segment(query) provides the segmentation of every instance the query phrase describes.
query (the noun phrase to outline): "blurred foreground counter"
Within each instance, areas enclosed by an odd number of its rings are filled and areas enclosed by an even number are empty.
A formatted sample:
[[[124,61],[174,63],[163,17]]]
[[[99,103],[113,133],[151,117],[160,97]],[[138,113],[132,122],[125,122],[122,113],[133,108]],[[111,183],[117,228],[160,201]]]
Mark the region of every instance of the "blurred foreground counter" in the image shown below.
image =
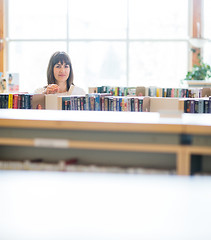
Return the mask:
[[[139,112],[117,112],[83,111],[39,110],[8,109],[0,109],[0,160],[7,161],[32,161],[35,159],[40,159],[51,162],[66,161],[70,159],[78,159],[78,163],[87,165],[92,164],[99,166],[143,167],[148,168],[166,169],[170,171],[174,170],[179,175],[189,175],[202,172],[211,172],[211,114],[181,114],[176,117],[170,114],[166,114]]]

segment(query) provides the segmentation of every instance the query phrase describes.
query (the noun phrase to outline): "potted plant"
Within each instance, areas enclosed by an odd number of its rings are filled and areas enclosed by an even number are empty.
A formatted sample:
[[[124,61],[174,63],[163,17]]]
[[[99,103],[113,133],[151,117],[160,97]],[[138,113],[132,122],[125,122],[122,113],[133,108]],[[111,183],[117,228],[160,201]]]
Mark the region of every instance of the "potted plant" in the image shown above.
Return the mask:
[[[207,64],[203,62],[203,60],[199,53],[197,56],[199,60],[199,65],[194,64],[193,69],[192,67],[192,71],[188,71],[188,72],[184,80],[209,80],[211,77],[211,69],[210,65]],[[195,50],[196,49],[192,49],[193,53]]]

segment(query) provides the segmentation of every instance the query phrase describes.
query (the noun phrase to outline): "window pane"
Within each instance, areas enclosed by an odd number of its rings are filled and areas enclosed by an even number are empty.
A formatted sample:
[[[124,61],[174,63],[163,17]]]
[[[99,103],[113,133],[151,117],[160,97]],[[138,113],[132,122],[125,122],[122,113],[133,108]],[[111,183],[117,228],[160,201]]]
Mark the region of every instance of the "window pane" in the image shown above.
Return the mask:
[[[79,86],[87,90],[89,87],[106,85],[115,86],[126,86],[126,44],[117,42],[82,42],[78,43],[74,42],[70,42],[70,55],[72,62],[74,74],[74,81],[75,85]]]
[[[70,0],[69,9],[69,18],[70,34],[70,38],[86,38],[91,39],[96,38],[100,39],[117,38],[126,38],[126,23],[127,19],[126,12],[127,14],[126,4],[126,0],[108,0],[104,1],[100,0]]]
[[[187,43],[179,42],[139,42],[135,42],[130,44],[130,85],[133,86],[141,85],[148,86],[171,87],[178,87],[181,79],[184,79],[187,72],[187,60],[188,50]]]
[[[45,86],[47,83],[47,68],[49,60],[52,54],[56,51],[64,51],[66,46],[66,42],[11,42],[9,45],[9,72],[14,72],[19,73],[20,83],[20,91],[33,92],[37,88]]]
[[[209,38],[211,41],[211,13],[210,15],[211,7],[211,1],[209,0],[204,0],[204,36],[205,38]]]
[[[188,0],[179,0],[175,1],[163,0],[129,0],[129,13],[130,13],[129,17],[130,37],[133,38],[156,38],[160,39],[169,38],[188,38]]]
[[[203,55],[204,57],[204,61],[205,63],[210,65],[211,67],[211,42],[207,43],[206,43],[204,47]]]
[[[39,39],[43,38],[52,39],[62,39],[66,37],[66,17],[67,7],[66,0],[60,0],[59,2],[54,0],[9,0],[9,7],[8,5],[9,13],[9,34],[8,32],[10,38],[29,39]]]

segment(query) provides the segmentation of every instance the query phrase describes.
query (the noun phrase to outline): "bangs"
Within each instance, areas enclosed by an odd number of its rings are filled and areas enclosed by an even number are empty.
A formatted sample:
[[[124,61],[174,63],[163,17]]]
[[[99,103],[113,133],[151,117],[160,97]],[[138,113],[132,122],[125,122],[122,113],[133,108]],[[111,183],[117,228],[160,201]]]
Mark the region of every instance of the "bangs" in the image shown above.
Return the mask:
[[[68,56],[66,54],[61,52],[62,53],[60,53],[54,57],[53,62],[53,66],[58,63],[60,62],[61,64],[65,64],[64,63],[70,66],[71,66],[71,63]]]

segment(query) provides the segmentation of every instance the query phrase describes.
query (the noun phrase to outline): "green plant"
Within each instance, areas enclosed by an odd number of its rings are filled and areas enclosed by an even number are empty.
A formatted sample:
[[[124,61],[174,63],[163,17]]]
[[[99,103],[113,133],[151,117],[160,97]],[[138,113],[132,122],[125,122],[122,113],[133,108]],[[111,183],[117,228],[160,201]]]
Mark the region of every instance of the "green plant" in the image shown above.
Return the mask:
[[[204,63],[202,58],[199,53],[197,56],[199,60],[199,65],[194,64],[194,67],[193,65],[192,71],[188,71],[187,76],[186,74],[185,80],[205,80],[211,78],[211,69],[210,65]]]

